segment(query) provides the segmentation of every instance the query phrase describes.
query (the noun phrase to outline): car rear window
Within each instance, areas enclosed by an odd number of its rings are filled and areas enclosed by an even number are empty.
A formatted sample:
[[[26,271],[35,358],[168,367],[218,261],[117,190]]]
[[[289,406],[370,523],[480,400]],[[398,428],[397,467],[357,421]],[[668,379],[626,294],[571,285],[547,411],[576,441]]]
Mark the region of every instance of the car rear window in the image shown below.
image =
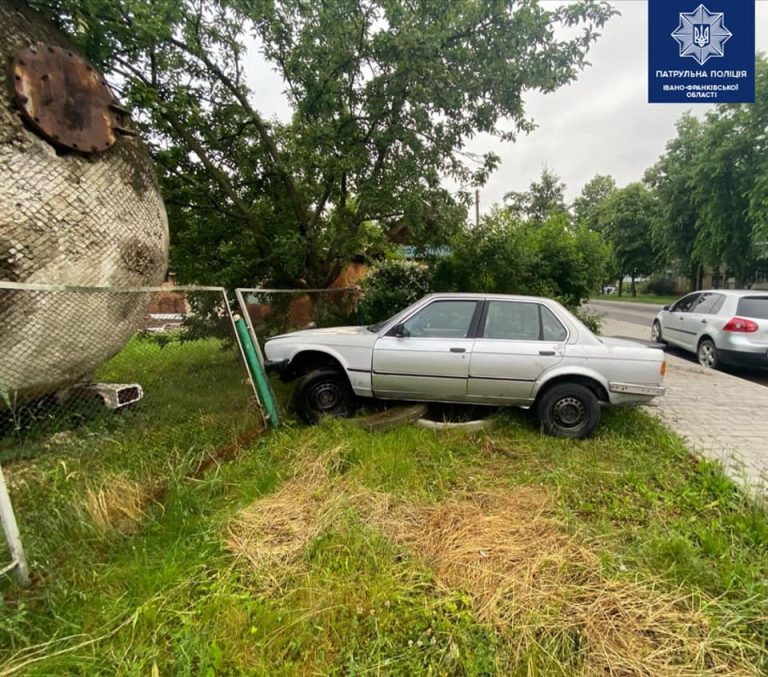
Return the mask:
[[[753,297],[742,297],[739,301],[737,309],[737,315],[757,319],[768,319],[768,296],[757,296]]]

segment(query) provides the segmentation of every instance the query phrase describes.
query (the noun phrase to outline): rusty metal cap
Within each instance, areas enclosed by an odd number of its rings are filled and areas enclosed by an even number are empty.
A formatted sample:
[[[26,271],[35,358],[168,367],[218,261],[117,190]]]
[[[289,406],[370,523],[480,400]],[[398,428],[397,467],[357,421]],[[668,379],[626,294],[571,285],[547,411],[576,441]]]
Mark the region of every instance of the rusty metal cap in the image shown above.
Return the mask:
[[[56,146],[87,153],[102,151],[112,146],[116,140],[116,133],[131,133],[124,126],[127,111],[121,107],[101,74],[81,56],[71,50],[39,43],[20,50],[11,65],[16,102],[26,122],[41,136]]]

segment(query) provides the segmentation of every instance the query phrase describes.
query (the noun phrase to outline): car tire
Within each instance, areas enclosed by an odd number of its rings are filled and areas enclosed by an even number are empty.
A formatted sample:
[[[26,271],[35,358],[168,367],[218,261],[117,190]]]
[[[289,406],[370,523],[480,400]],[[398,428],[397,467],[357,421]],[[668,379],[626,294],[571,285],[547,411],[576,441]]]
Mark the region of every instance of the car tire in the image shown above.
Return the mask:
[[[654,320],[651,331],[651,341],[655,343],[664,344],[667,342],[663,339],[662,330],[659,320]]]
[[[700,341],[697,350],[697,358],[700,365],[706,368],[717,369],[721,365],[716,346],[711,339],[705,338]]]
[[[311,425],[318,423],[323,416],[329,416],[337,418],[346,418],[354,413],[356,399],[348,380],[344,374],[335,369],[315,369],[303,376],[297,384],[292,399],[292,405],[293,409],[302,421]]]
[[[601,414],[600,405],[597,397],[588,387],[575,383],[563,383],[549,388],[541,397],[537,406],[537,412],[541,427],[544,432],[555,437],[582,438],[586,437],[593,433],[599,423]]]

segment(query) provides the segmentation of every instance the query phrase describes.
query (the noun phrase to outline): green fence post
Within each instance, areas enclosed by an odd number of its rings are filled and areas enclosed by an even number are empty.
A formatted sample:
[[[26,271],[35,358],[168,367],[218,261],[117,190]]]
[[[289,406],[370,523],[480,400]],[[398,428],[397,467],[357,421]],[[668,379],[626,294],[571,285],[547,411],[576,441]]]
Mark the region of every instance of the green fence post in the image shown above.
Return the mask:
[[[241,342],[250,374],[256,386],[257,391],[266,411],[269,422],[272,427],[279,427],[279,415],[268,380],[258,356],[246,324],[242,317],[234,315],[235,323],[238,336]]]

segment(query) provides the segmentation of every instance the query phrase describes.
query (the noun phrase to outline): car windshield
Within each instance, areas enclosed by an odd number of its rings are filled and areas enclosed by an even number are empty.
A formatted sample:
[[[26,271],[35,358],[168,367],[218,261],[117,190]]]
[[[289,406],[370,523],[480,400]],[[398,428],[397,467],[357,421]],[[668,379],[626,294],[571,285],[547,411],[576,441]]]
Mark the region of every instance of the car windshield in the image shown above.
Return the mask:
[[[367,330],[371,332],[376,333],[382,329],[390,320],[388,319],[366,326]]]
[[[373,324],[367,325],[366,329],[373,333],[377,333],[384,327],[390,323],[394,322],[398,317],[405,316],[419,301],[415,302],[417,303],[412,304],[388,318]]]
[[[758,319],[768,319],[768,296],[756,296],[752,297],[744,297],[739,300],[737,311],[737,315]]]
[[[374,333],[378,332],[385,326],[396,319],[398,316],[402,315],[405,311],[403,310],[390,317],[386,319],[373,324],[367,325],[367,330]]]

